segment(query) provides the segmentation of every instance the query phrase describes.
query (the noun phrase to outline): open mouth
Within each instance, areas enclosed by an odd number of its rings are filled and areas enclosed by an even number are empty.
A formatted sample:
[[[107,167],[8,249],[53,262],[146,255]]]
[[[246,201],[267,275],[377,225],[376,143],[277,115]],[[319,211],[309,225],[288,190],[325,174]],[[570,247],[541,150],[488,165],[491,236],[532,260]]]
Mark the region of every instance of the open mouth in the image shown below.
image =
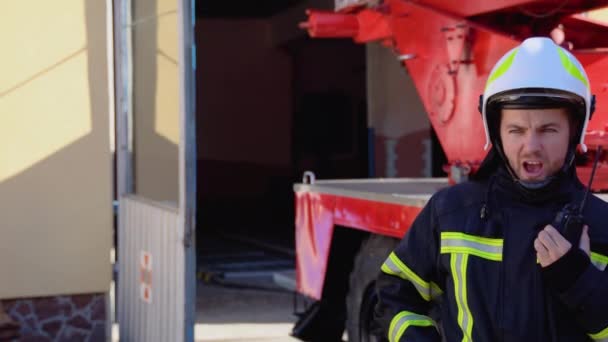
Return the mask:
[[[531,176],[537,175],[540,174],[543,168],[543,163],[539,161],[524,161],[523,163],[523,167],[527,174]]]

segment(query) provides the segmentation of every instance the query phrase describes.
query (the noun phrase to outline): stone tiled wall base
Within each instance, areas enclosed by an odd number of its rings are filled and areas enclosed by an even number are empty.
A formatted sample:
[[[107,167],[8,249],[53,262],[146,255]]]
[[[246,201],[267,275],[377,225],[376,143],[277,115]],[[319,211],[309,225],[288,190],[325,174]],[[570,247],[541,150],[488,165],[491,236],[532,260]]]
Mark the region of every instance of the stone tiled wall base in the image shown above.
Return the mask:
[[[93,342],[106,342],[106,320],[107,314],[105,298],[103,294],[92,294],[90,295],[62,296],[27,299],[9,300],[2,301],[5,310],[20,326],[20,342],[72,341]]]

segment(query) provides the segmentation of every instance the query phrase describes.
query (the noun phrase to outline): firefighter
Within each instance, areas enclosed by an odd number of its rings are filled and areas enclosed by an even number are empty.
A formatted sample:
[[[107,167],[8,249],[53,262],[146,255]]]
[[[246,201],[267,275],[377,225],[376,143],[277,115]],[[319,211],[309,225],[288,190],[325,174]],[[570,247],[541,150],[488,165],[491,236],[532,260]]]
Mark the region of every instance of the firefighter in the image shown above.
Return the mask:
[[[533,37],[528,39],[501,58],[490,73],[480,104],[489,151],[474,179],[442,190],[431,198],[400,243],[383,264],[377,282],[378,303],[375,309],[375,317],[385,337],[392,341],[514,341],[608,341],[608,223],[605,219],[608,209],[608,204],[590,194],[582,211],[584,226],[571,242],[563,236],[555,215],[565,208],[581,204],[586,189],[576,177],[574,162],[577,145],[584,151],[583,136],[594,107],[594,101],[585,71],[574,56],[548,38]]]

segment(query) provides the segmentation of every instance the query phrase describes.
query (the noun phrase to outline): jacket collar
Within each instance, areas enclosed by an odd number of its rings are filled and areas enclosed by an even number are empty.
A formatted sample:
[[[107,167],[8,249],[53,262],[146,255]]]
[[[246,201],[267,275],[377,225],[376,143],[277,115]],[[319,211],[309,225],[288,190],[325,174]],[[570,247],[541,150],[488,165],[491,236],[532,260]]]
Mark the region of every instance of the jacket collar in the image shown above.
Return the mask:
[[[472,178],[478,181],[489,181],[488,191],[500,193],[515,201],[536,205],[541,205],[547,203],[553,203],[564,204],[572,201],[579,197],[580,190],[584,188],[577,177],[574,165],[570,164],[570,167],[561,170],[545,185],[537,189],[532,189],[524,187],[508,170],[503,159],[497,151],[492,148],[482,163],[479,170]]]
[[[524,186],[508,172],[505,166],[500,165],[493,176],[493,181],[494,189],[488,189],[494,191],[504,194],[513,200],[533,205],[540,205],[552,203],[559,204],[565,204],[574,201],[579,197],[580,191],[584,188],[577,177],[573,166],[568,172],[558,172],[548,183],[541,187],[536,189],[528,188]]]

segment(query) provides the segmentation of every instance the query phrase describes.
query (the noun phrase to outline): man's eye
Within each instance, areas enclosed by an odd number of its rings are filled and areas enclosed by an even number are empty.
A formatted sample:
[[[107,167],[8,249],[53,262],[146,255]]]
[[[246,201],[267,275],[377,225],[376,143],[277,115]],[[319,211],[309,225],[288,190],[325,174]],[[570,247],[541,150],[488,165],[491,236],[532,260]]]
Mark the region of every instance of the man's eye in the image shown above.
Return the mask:
[[[521,130],[513,129],[514,130],[509,130],[508,133],[511,134],[519,134],[523,132]]]

